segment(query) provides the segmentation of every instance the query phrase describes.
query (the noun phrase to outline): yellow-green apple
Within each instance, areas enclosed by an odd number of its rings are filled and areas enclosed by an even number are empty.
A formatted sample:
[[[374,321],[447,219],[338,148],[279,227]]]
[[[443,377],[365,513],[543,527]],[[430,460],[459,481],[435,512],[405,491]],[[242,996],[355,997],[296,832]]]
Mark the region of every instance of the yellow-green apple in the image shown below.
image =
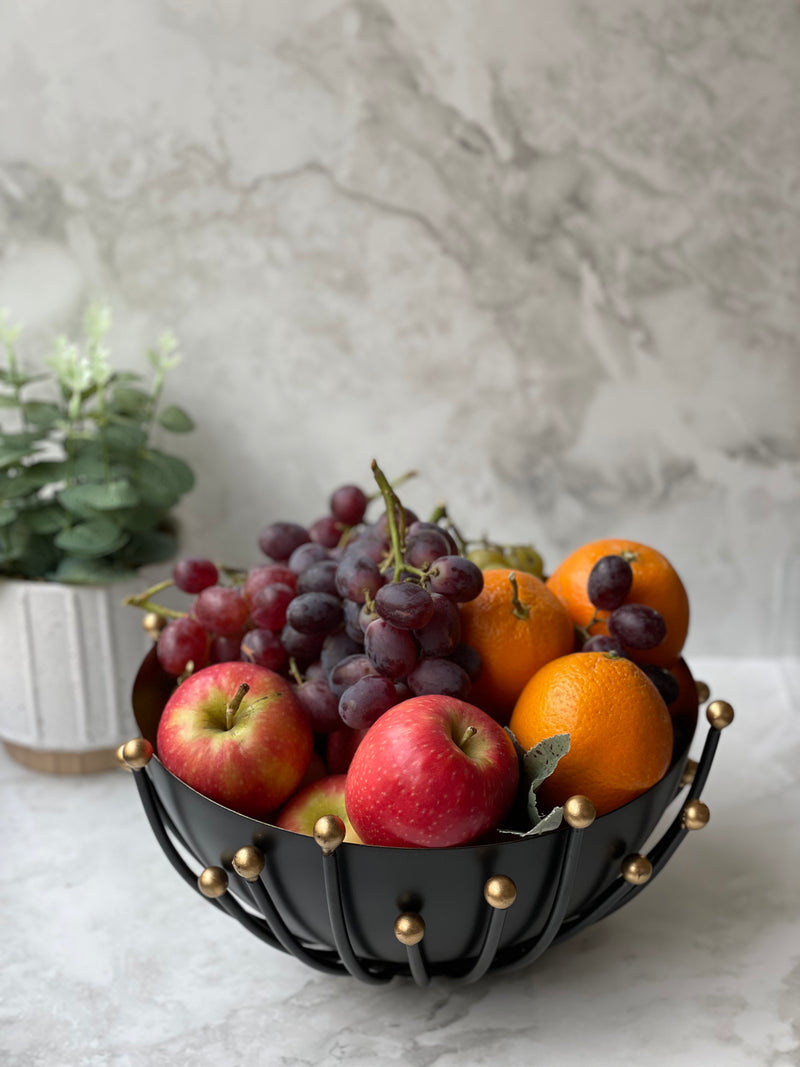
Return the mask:
[[[324,815],[335,815],[342,819],[345,827],[345,842],[361,843],[361,839],[354,829],[346,811],[345,802],[345,791],[346,775],[340,775],[329,775],[316,781],[297,791],[287,802],[272,820],[276,826],[302,834],[312,835],[316,821]]]
[[[245,815],[261,820],[285,802],[301,781],[309,765],[313,740],[311,727],[288,682],[277,673],[255,664],[237,661],[216,664],[197,671],[176,688],[162,712],[157,735],[157,755],[167,769],[203,795]]]
[[[358,747],[347,772],[345,798],[347,813],[356,831],[366,844],[406,847],[446,847],[467,844],[497,827],[510,809],[517,790],[519,775],[518,757],[510,737],[499,724],[480,709],[456,698],[440,695],[423,695],[406,700],[387,711],[371,726]]]

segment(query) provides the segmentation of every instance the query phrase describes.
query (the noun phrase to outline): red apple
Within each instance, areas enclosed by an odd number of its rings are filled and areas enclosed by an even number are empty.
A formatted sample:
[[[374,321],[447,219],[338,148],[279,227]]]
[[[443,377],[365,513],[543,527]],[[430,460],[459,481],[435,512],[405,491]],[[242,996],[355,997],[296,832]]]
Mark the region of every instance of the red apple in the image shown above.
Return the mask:
[[[484,712],[456,698],[440,695],[425,695],[406,700],[385,712],[370,728],[356,750],[347,773],[345,797],[347,813],[357,833],[366,844],[408,847],[448,847],[470,843],[499,825],[511,806],[518,786],[519,767],[514,745],[504,729]]]
[[[345,827],[345,841],[361,843],[361,839],[355,831],[347,814],[345,804],[345,791],[346,775],[330,775],[316,781],[295,793],[272,820],[275,825],[301,834],[312,835],[315,824],[320,817],[327,815],[335,815],[343,820]]]
[[[157,736],[157,755],[166,768],[197,791],[215,801],[248,816],[262,820],[289,797],[303,777],[310,762],[313,738],[310,725],[288,682],[277,673],[255,664],[236,661],[211,665],[190,676],[173,692],[162,713]]]

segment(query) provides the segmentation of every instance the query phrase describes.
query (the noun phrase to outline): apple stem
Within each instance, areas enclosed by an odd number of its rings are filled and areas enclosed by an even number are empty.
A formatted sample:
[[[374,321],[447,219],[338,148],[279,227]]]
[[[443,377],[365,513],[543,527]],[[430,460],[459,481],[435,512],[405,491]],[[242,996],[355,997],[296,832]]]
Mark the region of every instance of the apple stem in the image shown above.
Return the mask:
[[[249,690],[249,685],[243,682],[238,688],[236,693],[226,708],[226,730],[230,730],[234,724],[235,716],[238,711],[244,697]]]
[[[512,612],[518,618],[525,620],[530,617],[530,607],[524,604],[520,599],[516,573],[512,571],[508,576],[512,589]]]
[[[470,725],[465,730],[457,746],[463,750],[465,746],[474,735],[478,732],[476,727]]]

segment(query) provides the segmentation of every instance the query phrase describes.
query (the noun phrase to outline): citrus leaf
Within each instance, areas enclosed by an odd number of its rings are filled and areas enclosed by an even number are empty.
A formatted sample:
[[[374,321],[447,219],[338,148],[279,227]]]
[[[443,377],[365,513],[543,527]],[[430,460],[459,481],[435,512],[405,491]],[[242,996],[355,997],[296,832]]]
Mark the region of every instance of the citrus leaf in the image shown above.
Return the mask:
[[[174,433],[185,433],[194,430],[195,424],[190,415],[182,408],[176,405],[171,405],[164,408],[158,415],[157,420],[160,425],[167,430]]]
[[[82,558],[94,558],[108,555],[120,549],[127,542],[127,537],[111,519],[103,517],[83,522],[62,531],[55,537],[55,544],[64,551]]]

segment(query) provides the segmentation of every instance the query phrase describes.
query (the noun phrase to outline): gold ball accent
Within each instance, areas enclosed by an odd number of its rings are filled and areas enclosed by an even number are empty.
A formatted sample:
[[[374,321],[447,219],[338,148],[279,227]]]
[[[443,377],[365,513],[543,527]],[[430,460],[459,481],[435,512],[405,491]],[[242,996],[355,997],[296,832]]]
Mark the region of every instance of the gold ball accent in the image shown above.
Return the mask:
[[[696,774],[698,763],[696,760],[689,758],[687,762],[680,780],[680,787],[682,788],[692,784]]]
[[[139,737],[130,740],[122,745],[118,751],[119,757],[129,769],[140,770],[148,764],[153,755],[153,748],[151,743],[143,737]]]
[[[142,626],[147,635],[154,641],[157,640],[160,633],[165,627],[167,619],[155,612],[146,612],[142,619]]]
[[[413,913],[403,913],[395,919],[394,928],[395,937],[402,945],[411,946],[418,944],[423,938],[425,934],[425,922],[419,914]]]
[[[627,857],[623,862],[621,868],[621,872],[624,879],[629,883],[633,885],[643,885],[650,879],[653,870],[652,864],[648,858],[640,854],[634,854]]]
[[[198,878],[198,887],[203,895],[210,898],[217,898],[222,896],[228,890],[228,878],[226,873],[223,868],[216,866],[209,866],[202,871]]]
[[[484,897],[487,903],[495,909],[502,910],[509,908],[515,902],[517,895],[516,885],[511,878],[503,875],[496,875],[489,878],[484,885]]]
[[[710,689],[707,683],[703,681],[696,681],[695,684],[698,702],[701,704],[705,703],[710,697]]]
[[[708,706],[706,710],[706,716],[710,724],[718,730],[722,730],[730,724],[734,717],[734,711],[732,706],[728,702],[721,700],[714,700]]]
[[[563,813],[566,821],[573,829],[585,829],[593,823],[596,817],[596,810],[593,804],[587,797],[580,795],[574,795],[567,799],[563,806]]]
[[[258,879],[265,866],[264,854],[256,846],[244,846],[237,850],[233,857],[232,864],[237,874],[248,881],[253,882]]]
[[[682,826],[686,829],[692,831],[702,829],[708,823],[710,816],[709,809],[705,803],[697,799],[691,799],[684,807],[682,813]]]
[[[335,815],[326,815],[319,818],[314,825],[313,832],[314,839],[320,847],[324,855],[329,855],[337,849],[344,839],[346,830],[343,820]]]

